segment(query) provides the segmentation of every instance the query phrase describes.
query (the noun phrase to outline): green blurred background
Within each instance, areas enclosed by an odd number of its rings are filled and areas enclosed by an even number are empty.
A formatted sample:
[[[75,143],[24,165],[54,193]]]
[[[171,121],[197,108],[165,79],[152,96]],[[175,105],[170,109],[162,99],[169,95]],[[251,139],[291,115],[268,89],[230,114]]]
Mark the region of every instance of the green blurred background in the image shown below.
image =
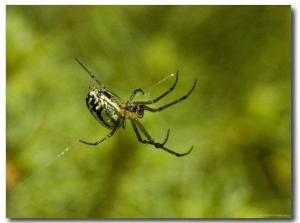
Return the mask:
[[[285,218],[292,215],[291,193],[291,6],[6,6],[6,123],[7,217],[12,218],[264,218],[272,217]],[[184,152],[194,145],[194,150],[187,156],[179,158],[151,146],[139,143],[129,122],[110,139],[95,147],[82,144],[79,139],[95,142],[110,132],[95,120],[84,104],[89,85],[96,84],[73,58],[78,57],[104,84],[126,101],[136,88],[149,89],[146,96],[138,96],[135,100],[147,100],[159,95],[173,84],[175,78],[171,77],[160,83],[158,82],[179,69],[179,79],[177,87],[170,95],[151,107],[157,107],[180,97],[188,92],[196,77],[198,81],[196,88],[187,100],[159,113],[146,113],[141,121],[153,138],[160,142],[164,140],[168,128],[171,132],[166,147],[179,152]]]

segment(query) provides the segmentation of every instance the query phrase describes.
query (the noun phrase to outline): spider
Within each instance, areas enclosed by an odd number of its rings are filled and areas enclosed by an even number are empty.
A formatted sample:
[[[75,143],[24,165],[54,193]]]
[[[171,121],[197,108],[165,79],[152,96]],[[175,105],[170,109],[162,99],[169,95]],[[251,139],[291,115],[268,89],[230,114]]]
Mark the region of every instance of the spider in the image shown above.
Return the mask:
[[[80,140],[79,141],[86,144],[96,146],[112,136],[120,127],[125,128],[126,119],[130,120],[134,131],[139,141],[145,144],[150,144],[156,147],[179,157],[189,154],[192,150],[193,146],[185,153],[178,153],[169,149],[164,146],[168,140],[170,131],[168,128],[166,138],[162,143],[156,142],[154,140],[139,121],[139,119],[143,118],[145,111],[154,112],[159,112],[187,98],[195,88],[197,79],[196,78],[190,91],[185,95],[178,99],[159,108],[152,108],[148,106],[157,102],[163,98],[172,91],[174,90],[178,80],[178,70],[177,73],[175,82],[172,87],[160,96],[152,100],[146,101],[137,101],[131,102],[138,92],[144,94],[144,91],[140,88],[133,91],[129,100],[125,103],[121,101],[119,97],[108,89],[76,58],[75,59],[80,65],[102,88],[101,90],[98,86],[91,86],[88,94],[86,98],[86,103],[88,108],[96,120],[100,122],[105,127],[111,130],[110,133],[95,143],[91,143]],[[146,138],[147,139],[142,139],[141,132]]]

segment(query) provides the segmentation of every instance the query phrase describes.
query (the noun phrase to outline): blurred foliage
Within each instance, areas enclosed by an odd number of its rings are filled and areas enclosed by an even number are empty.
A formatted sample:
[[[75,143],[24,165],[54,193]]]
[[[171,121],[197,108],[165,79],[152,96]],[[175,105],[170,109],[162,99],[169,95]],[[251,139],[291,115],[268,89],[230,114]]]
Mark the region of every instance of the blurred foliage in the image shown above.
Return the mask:
[[[7,217],[12,218],[270,218],[285,218],[291,215],[291,6],[7,6],[6,11],[6,86],[6,122]],[[146,113],[141,121],[156,141],[162,141],[168,129],[172,130],[166,147],[182,153],[194,144],[194,150],[188,156],[179,158],[151,146],[139,143],[129,123],[125,130],[119,129],[112,138],[95,147],[79,144],[78,139],[94,142],[110,133],[92,117],[85,105],[85,98],[89,85],[96,84],[74,59],[78,58],[108,87],[126,101],[135,88],[150,89],[147,96],[138,96],[135,100],[147,100],[159,95],[173,84],[174,79],[165,77],[179,69],[179,83],[172,93],[154,107],[167,103],[187,93],[196,77],[198,81],[195,90],[187,100],[157,114]]]

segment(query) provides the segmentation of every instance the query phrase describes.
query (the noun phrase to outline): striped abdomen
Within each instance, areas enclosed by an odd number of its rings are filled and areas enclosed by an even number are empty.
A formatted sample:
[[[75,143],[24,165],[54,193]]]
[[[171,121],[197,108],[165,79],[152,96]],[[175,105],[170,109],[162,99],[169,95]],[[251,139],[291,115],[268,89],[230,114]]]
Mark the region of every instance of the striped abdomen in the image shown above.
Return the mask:
[[[118,120],[119,116],[118,115],[120,108],[120,100],[110,92],[106,89],[102,89],[102,90],[95,86],[94,86],[87,95],[86,100],[87,107],[95,118],[97,120],[104,126],[110,129],[113,129],[117,124],[118,126]],[[119,123],[119,125],[121,124],[123,123]]]

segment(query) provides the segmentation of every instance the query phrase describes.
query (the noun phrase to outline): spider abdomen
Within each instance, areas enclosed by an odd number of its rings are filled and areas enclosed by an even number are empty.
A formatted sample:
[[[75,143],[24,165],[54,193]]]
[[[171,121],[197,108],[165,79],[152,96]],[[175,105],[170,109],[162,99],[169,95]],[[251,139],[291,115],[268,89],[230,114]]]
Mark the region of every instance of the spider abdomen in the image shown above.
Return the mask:
[[[114,95],[109,91],[105,89],[99,89],[98,87],[94,86],[93,86],[88,94],[86,98],[86,103],[88,108],[96,120],[102,124],[104,126],[110,129],[113,129],[116,125],[120,125],[120,127],[122,123],[119,123],[119,118],[118,114],[120,110],[120,101],[118,97]]]

